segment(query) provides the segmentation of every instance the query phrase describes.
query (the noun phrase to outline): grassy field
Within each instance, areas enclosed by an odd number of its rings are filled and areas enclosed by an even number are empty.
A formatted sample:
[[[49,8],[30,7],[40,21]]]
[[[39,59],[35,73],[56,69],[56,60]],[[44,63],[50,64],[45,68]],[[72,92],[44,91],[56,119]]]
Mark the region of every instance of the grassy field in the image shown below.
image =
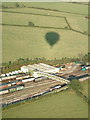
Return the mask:
[[[87,80],[83,82],[82,85],[83,88],[82,93],[86,96],[88,97],[88,93],[89,89],[88,91],[90,84]]]
[[[30,2],[28,5],[28,2],[26,3],[27,2],[25,2],[19,3],[20,6],[25,5],[27,7],[34,7],[47,8],[60,10],[66,12],[76,13],[83,14],[87,14],[88,10],[87,5],[76,4],[72,3],[61,3],[55,2],[57,3],[53,2],[52,3],[50,2]],[[3,3],[3,5],[13,7],[15,7],[15,3],[13,2],[10,3],[10,2],[6,3]]]
[[[39,28],[22,27],[4,26],[3,27],[3,45],[2,43],[3,51],[3,61],[5,61],[5,62],[10,60],[14,60],[20,58],[20,57],[24,58],[28,57],[33,58],[40,57],[44,57],[48,59],[61,58],[66,56],[67,57],[77,57],[79,53],[86,53],[88,48],[88,42],[87,37],[81,34],[67,30],[59,30]],[[58,33],[60,37],[58,42],[54,45],[52,49],[51,48],[51,47],[47,42],[45,38],[46,33],[51,32],[53,32],[51,31]],[[76,35],[77,37],[77,38],[75,37]]]
[[[82,98],[78,96],[72,91],[68,91],[70,90],[66,91],[50,95],[40,97],[40,98],[33,101],[28,102],[25,104],[24,104],[14,107],[4,110],[3,111],[3,118],[87,118],[88,116],[88,104],[86,103],[85,102]]]
[[[81,32],[87,31],[88,27],[88,21],[85,17],[85,15],[80,15],[76,14],[72,15],[74,14],[59,12],[61,13],[54,11],[46,10],[42,10],[31,8],[20,8],[16,9],[4,9],[2,10],[7,12],[8,10],[8,13],[3,13],[2,22],[5,23],[10,23],[14,24],[12,23],[16,24],[14,23],[21,24],[26,24],[24,23],[28,24],[28,20],[29,22],[30,20],[34,22],[36,25],[51,26],[57,27],[61,27],[65,28],[63,27],[67,26],[67,24],[64,18],[65,17],[66,17],[71,27],[76,30],[83,31]],[[11,12],[17,12],[15,13],[9,13]],[[43,15],[47,15],[48,16],[43,16]],[[59,16],[60,17],[55,17],[55,16]],[[20,19],[20,21],[17,20]],[[40,22],[39,23],[39,24],[36,23]],[[37,14],[39,15],[34,15]],[[12,18],[14,19],[9,19]],[[22,18],[23,16],[23,20]],[[38,22],[37,20],[38,18]],[[46,22],[47,21],[49,22]]]
[[[87,53],[88,49],[88,39],[87,35],[84,35],[83,32],[87,31],[88,27],[88,22],[85,16],[87,16],[88,10],[88,9],[87,5],[82,5],[71,3],[19,3],[21,7],[22,5],[22,4],[28,7],[39,7],[43,8],[56,9],[60,11],[57,11],[47,10],[32,8],[17,8],[3,9],[2,19],[2,23],[5,24],[10,24],[8,25],[3,25],[2,30],[3,31],[2,38],[3,38],[2,45],[2,49],[3,53],[2,56],[3,62],[12,61],[17,59],[21,57],[24,58],[30,57],[28,58],[44,57],[48,59],[52,59],[57,58],[59,59],[63,57],[76,57],[81,53]],[[51,47],[46,40],[45,35],[50,32],[55,32],[59,35],[59,39],[57,43],[54,44],[52,48]],[[27,27],[21,26],[23,27],[13,26],[14,25],[28,25],[29,21],[34,23],[36,26],[40,26],[42,28],[34,27]],[[77,30],[75,31],[64,29],[56,29],[59,28],[64,28],[69,25],[68,24],[70,25],[72,29]],[[3,5],[8,6],[15,7],[15,3],[3,3]],[[18,13],[13,13],[13,12],[17,12]],[[59,16],[60,17],[55,17],[55,16]],[[7,11],[9,12],[4,12]]]
[[[87,16],[88,12],[88,7],[89,6],[85,5],[70,3],[26,3],[22,2],[24,3],[19,3],[21,7],[23,5],[30,7],[37,7],[55,9],[60,10],[58,11],[47,10],[32,8],[17,8],[3,9],[3,11],[10,11],[8,12],[3,12],[2,16],[3,24],[10,24],[8,25],[3,25],[2,28],[2,32],[3,32],[2,36],[3,42],[2,40],[2,45],[3,57],[2,55],[3,62],[12,61],[13,61],[19,58],[25,58],[30,57],[28,58],[44,57],[48,59],[52,59],[57,58],[59,59],[63,57],[76,57],[81,53],[85,54],[88,50],[88,36],[82,33],[85,31],[87,31],[88,27],[88,22],[86,18],[85,20],[85,16]],[[3,111],[3,118],[35,118],[33,117],[40,118],[84,118],[88,117],[88,106],[82,98],[78,96],[72,91],[67,91],[59,93],[45,96],[43,96],[36,100],[28,102],[24,104],[4,110]],[[57,43],[56,42],[52,48],[51,48],[50,44],[46,41],[46,34],[51,32],[55,32],[59,35],[59,39]],[[41,28],[37,27],[32,27],[24,26],[20,27],[18,26],[13,26],[14,24],[19,25],[28,25],[29,20],[38,26],[41,26]],[[88,95],[87,90],[88,90],[87,86],[87,82],[85,81],[86,82],[84,86],[83,92],[87,97]],[[72,29],[76,30],[78,31],[74,31],[66,29],[57,29],[57,27],[60,28],[66,28],[64,27],[68,25],[68,22]],[[3,3],[3,5],[8,6],[15,7],[15,3]],[[62,17],[50,17],[52,16],[64,16]],[[12,13],[14,12],[20,12],[18,13]],[[31,14],[26,14],[29,13]],[[38,14],[40,15],[35,15]],[[49,28],[52,27],[54,28]]]
[[[9,13],[3,13],[2,19],[3,17],[2,21],[3,25],[5,22],[5,24],[9,24],[24,25],[28,25],[29,20],[30,21],[32,22],[37,26],[41,26],[54,27],[65,28],[63,27],[67,26],[67,24],[64,18],[57,17],[49,16],[36,15],[24,14],[11,13],[7,12]],[[47,21],[49,22],[46,22]]]

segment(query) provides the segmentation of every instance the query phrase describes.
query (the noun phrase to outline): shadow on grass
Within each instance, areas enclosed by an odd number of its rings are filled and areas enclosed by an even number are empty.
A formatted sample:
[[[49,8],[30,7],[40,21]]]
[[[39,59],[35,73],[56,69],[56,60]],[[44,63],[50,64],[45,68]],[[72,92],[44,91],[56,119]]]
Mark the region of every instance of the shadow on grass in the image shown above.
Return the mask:
[[[47,34],[46,32],[45,38],[47,42],[51,47],[52,48],[60,39],[60,37],[58,33],[54,32],[48,32]]]

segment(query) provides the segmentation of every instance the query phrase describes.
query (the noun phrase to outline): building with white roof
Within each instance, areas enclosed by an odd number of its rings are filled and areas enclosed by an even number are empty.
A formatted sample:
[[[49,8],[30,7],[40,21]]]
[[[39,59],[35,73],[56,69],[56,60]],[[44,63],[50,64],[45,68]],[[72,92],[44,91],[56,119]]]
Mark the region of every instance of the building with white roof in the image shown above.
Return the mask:
[[[39,71],[49,73],[55,73],[59,72],[59,68],[54,67],[43,63],[38,63],[40,64],[35,64],[26,66],[22,66],[21,69],[23,72],[29,72],[30,70],[35,71]]]
[[[56,73],[59,72],[59,68],[54,67],[43,63],[38,63],[40,64],[35,64],[26,66],[22,66],[21,69],[22,71],[26,73],[26,72],[30,72],[30,70],[33,71],[33,76],[34,78],[43,77],[51,78],[51,79],[59,81],[66,83],[69,81],[67,80],[66,80],[63,78],[57,76],[52,73]]]
[[[27,66],[23,66],[22,65],[21,70],[26,73],[26,72],[30,72],[29,71]]]

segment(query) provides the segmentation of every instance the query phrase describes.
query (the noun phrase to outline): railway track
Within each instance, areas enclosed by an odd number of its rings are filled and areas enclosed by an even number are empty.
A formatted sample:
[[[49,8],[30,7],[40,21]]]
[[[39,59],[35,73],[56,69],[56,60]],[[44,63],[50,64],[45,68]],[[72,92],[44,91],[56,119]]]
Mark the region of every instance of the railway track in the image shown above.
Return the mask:
[[[7,96],[5,95],[2,96],[2,98],[14,97],[16,94],[16,96],[22,94],[26,93],[25,92],[25,91],[29,91],[32,87],[33,88],[45,85],[50,84],[56,83],[56,81],[52,81],[54,82],[49,82],[36,85],[34,85],[26,87],[25,88],[24,90],[21,90],[11,94],[12,95],[7,94]],[[30,88],[30,89],[29,90],[29,88]],[[18,92],[18,93],[17,94],[17,92]]]
[[[46,90],[50,88],[50,87],[61,83],[62,82],[52,81],[48,80],[50,81],[48,82],[43,83],[43,82],[39,84],[35,84],[32,86],[30,86],[26,87],[26,89],[19,91],[16,92],[9,95],[10,94],[4,95],[2,97],[2,102],[3,104],[8,103],[11,101],[11,102],[14,101],[16,100],[14,99],[20,99],[18,100],[23,99],[25,99],[23,98],[29,97],[33,95]]]
[[[90,70],[83,71],[79,70],[77,70],[70,73],[60,75],[62,74],[57,74],[63,77],[67,77],[71,75],[80,76],[80,75],[89,74],[90,72]]]

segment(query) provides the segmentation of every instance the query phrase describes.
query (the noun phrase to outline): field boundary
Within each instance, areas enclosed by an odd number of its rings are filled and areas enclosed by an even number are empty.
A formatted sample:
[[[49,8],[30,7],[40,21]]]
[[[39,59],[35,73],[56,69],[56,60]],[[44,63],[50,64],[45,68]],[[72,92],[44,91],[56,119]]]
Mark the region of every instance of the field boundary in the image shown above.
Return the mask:
[[[18,7],[20,8],[14,7],[8,7],[3,9],[13,9],[26,8],[32,8],[36,9],[45,10],[51,11],[60,12],[72,14],[83,15],[88,15],[86,14],[82,14],[78,13],[68,12],[60,10],[47,8],[35,7],[28,7],[24,6],[26,7]]]
[[[46,15],[45,14],[37,14],[37,13],[23,13],[23,12],[15,12],[15,11],[2,11],[2,12],[7,12],[7,13],[17,13],[17,14],[31,14],[31,15],[40,15],[40,16],[57,17],[57,18],[63,18],[65,21],[67,25],[68,25],[62,28],[56,28],[56,27],[48,27],[46,26],[44,27],[44,26],[33,26],[33,27],[39,27],[39,28],[49,28],[50,29],[50,28],[53,28],[53,29],[65,29],[65,30],[68,29],[74,31],[74,32],[78,32],[78,33],[84,34],[84,35],[90,36],[90,35],[81,31],[79,31],[71,27],[71,25],[69,23],[67,19],[67,17],[64,16]],[[34,9],[36,8],[36,9],[42,9],[42,8],[37,8],[36,6]],[[45,8],[45,10],[49,10]],[[30,7],[30,8],[33,8],[33,7]],[[2,24],[2,25],[5,25],[5,24]],[[19,25],[17,25],[18,27]],[[67,28],[64,28],[67,27]],[[43,8],[44,9],[44,8]],[[51,9],[50,9],[51,10]],[[1,11],[0,12],[1,12]]]
[[[20,12],[8,11],[2,11],[5,12],[10,13],[23,14],[25,14],[36,15],[40,16],[38,15],[43,16],[51,17],[60,18],[64,19],[64,20],[69,28],[71,28],[66,18],[67,17],[61,16],[49,15],[42,14],[32,13],[26,13]],[[0,10],[0,12],[1,12],[1,11]]]
[[[68,29],[64,28],[60,28],[54,27],[40,26],[34,26],[22,25],[9,24],[0,24],[0,25],[9,26],[24,27],[29,27],[33,28],[31,27],[36,28],[42,28],[46,29],[44,28],[48,29],[46,28],[51,29],[57,29],[70,30],[74,32],[75,32],[88,36],[90,36],[90,35],[88,35],[80,31],[74,30],[75,29],[70,29],[66,28]]]
[[[74,4],[85,5],[89,5],[89,2],[83,3],[85,2],[70,2]]]
[[[66,17],[65,16],[65,20],[70,30],[71,29],[72,29]]]
[[[41,26],[33,26],[23,25],[19,25],[15,24],[17,25],[13,24],[0,24],[0,25],[9,26],[11,26],[22,27],[26,27],[33,28],[31,27],[36,28],[42,28],[55,29],[61,29],[68,30],[70,29],[61,28],[53,27]]]
[[[54,9],[49,9],[45,8],[33,7],[26,7],[29,8],[39,9],[46,10],[53,11],[66,13],[72,14],[83,15],[88,15],[86,14],[75,13],[63,11]]]
[[[41,14],[35,13],[25,13],[21,12],[9,11],[0,11],[1,12],[13,13],[22,14],[28,14],[35,15],[46,16],[51,17],[55,17],[66,18],[64,16],[60,16],[50,15]]]

